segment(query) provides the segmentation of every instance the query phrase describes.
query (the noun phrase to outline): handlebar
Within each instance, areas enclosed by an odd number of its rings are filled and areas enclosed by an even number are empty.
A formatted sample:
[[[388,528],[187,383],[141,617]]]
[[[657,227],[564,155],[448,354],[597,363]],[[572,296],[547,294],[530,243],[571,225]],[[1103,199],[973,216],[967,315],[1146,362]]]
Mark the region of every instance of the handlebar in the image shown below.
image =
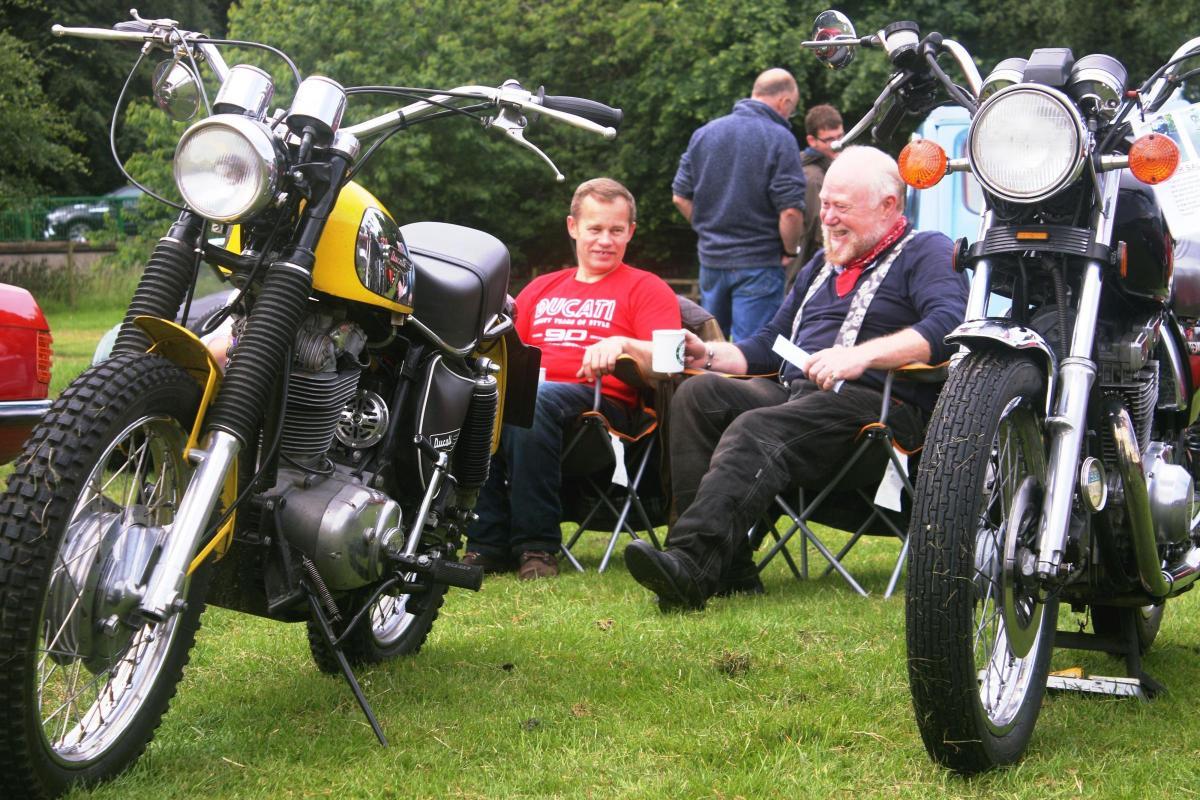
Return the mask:
[[[583,97],[543,95],[539,92],[538,100],[544,108],[576,115],[592,121],[600,125],[618,129],[623,121],[623,111]]]

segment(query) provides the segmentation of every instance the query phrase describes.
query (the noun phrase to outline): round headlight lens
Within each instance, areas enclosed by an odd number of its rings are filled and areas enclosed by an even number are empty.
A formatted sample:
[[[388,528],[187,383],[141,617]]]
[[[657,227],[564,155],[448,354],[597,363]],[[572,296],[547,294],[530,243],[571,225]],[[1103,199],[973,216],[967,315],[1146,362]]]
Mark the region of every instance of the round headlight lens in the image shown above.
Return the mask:
[[[240,222],[261,210],[274,197],[283,165],[270,130],[262,123],[238,115],[216,115],[196,123],[185,132],[177,147],[174,160],[175,181],[187,205],[208,219],[221,222]]]
[[[1084,163],[1084,129],[1078,114],[1067,98],[1054,90],[1022,84],[1000,90],[981,106],[970,126],[968,154],[972,170],[983,185],[994,194],[1013,202],[1036,202],[1054,194],[1076,178]]]

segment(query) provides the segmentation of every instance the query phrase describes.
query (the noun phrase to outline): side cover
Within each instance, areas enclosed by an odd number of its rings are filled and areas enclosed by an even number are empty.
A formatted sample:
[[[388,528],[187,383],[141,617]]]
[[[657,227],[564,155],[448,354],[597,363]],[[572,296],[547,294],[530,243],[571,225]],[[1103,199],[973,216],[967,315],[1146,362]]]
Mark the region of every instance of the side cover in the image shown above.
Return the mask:
[[[416,293],[413,316],[452,348],[462,350],[473,346],[491,319],[504,309],[510,268],[508,251],[498,239],[481,231],[448,223],[420,222],[402,226],[401,231],[416,268]]]

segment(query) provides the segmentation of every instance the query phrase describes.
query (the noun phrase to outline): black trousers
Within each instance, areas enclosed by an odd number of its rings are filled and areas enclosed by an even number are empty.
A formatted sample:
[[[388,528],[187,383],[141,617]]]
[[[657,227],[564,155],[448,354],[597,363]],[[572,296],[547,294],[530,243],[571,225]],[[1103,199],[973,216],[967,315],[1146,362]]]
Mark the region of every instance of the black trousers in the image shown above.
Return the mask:
[[[747,537],[750,527],[767,510],[776,495],[794,486],[819,489],[831,478],[857,447],[856,436],[863,426],[878,421],[883,396],[879,390],[853,382],[844,383],[840,392],[821,391],[810,381],[797,381],[789,389],[773,379],[734,379],[706,373],[683,381],[671,404],[670,447],[673,495],[680,516],[668,535],[668,547],[683,556],[705,597],[713,594],[727,582],[753,575],[754,565]],[[904,447],[915,447],[923,437],[924,413],[917,407],[894,400],[887,421]]]

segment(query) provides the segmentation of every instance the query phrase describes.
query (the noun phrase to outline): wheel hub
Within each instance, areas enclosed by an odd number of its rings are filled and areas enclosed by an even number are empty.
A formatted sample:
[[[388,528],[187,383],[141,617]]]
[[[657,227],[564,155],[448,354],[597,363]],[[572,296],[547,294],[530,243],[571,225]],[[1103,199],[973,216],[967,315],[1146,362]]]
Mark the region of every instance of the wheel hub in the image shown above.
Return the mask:
[[[51,577],[46,606],[47,639],[57,641],[56,647],[49,655],[58,664],[65,665],[78,660],[93,674],[104,671],[128,646],[142,621],[130,617],[141,597],[147,575],[157,552],[162,530],[147,524],[145,508],[134,506],[121,514],[107,511],[85,514],[74,521],[68,529],[61,553],[62,561]]]
[[[1014,656],[1022,658],[1029,654],[1040,630],[1044,607],[1037,599],[1036,585],[1031,584],[1034,579],[1023,566],[1033,562],[1033,553],[1021,543],[1027,542],[1034,529],[1040,504],[1037,495],[1038,485],[1034,476],[1026,476],[1015,492],[1008,514],[1003,539],[1004,552],[1001,561],[1001,602],[1009,648]]]

